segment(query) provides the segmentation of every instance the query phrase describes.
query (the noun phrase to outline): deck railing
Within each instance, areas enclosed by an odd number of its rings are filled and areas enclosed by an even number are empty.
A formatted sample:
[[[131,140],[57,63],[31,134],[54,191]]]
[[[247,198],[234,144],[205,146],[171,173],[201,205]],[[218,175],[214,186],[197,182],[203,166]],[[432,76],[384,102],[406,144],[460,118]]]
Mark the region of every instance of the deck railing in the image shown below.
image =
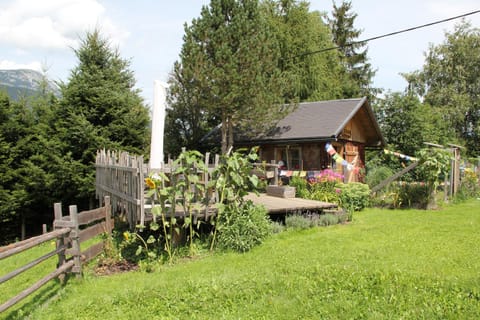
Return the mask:
[[[147,175],[156,171],[160,171],[168,175],[175,171],[174,162],[171,158],[165,163],[161,169],[149,170],[148,165],[143,162],[143,157],[131,155],[126,152],[119,152],[103,150],[98,150],[96,158],[96,195],[99,200],[108,195],[111,198],[112,210],[115,214],[119,213],[125,215],[132,230],[137,224],[144,225],[146,220],[146,214],[147,208],[145,198],[145,184],[144,180]],[[263,178],[267,179],[274,185],[278,185],[278,165],[273,163],[255,163],[256,173],[264,175]],[[205,190],[211,178],[211,174],[218,165],[220,159],[219,155],[213,155],[206,153],[204,157],[205,164],[208,169],[202,176],[200,180],[205,184]],[[213,196],[210,201],[216,202]]]

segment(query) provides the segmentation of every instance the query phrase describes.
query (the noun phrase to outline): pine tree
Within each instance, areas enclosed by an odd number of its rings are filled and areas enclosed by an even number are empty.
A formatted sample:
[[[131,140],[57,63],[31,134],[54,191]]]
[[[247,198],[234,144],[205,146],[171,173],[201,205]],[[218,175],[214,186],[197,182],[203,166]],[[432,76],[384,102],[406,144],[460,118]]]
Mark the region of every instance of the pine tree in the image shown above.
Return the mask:
[[[262,130],[281,116],[284,108],[283,96],[285,83],[278,68],[279,51],[264,20],[260,14],[257,0],[212,0],[209,6],[203,7],[199,18],[193,20],[191,25],[185,27],[185,35],[180,58],[171,82],[173,108],[177,108],[184,101],[191,102],[190,108],[199,108],[194,113],[211,117],[221,124],[221,140],[222,152],[226,152],[234,141],[234,128],[253,134]]]
[[[380,90],[371,87],[372,82],[375,72],[368,60],[368,49],[364,48],[366,44],[357,42],[362,30],[356,29],[354,25],[357,14],[351,11],[352,7],[351,1],[343,1],[339,7],[334,1],[332,14],[332,18],[328,19],[333,37],[333,42],[339,47],[338,52],[340,58],[343,62],[346,73],[344,78],[343,93],[344,98],[348,98],[357,97],[361,95],[372,96]]]
[[[96,151],[101,148],[114,149],[119,149],[136,153],[144,153],[147,145],[149,116],[138,89],[134,89],[135,83],[134,73],[129,69],[130,62],[122,58],[117,50],[111,48],[107,39],[101,37],[99,31],[95,30],[82,39],[80,47],[74,51],[80,63],[72,70],[67,84],[61,85],[62,99],[58,114],[57,128],[62,141],[65,155],[70,155],[72,160],[79,164],[81,174],[74,176],[70,189],[78,194],[78,202],[85,206],[92,202],[95,187],[94,182],[94,163]]]

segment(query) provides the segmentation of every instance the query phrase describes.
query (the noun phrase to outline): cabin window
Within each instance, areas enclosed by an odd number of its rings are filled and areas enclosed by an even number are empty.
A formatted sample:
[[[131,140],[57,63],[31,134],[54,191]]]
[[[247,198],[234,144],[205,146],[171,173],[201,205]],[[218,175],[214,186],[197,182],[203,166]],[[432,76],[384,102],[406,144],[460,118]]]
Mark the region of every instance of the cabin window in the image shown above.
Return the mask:
[[[280,148],[275,148],[275,157],[276,163],[282,162],[285,165],[280,169],[295,170],[301,170],[302,168],[301,147],[282,147]]]

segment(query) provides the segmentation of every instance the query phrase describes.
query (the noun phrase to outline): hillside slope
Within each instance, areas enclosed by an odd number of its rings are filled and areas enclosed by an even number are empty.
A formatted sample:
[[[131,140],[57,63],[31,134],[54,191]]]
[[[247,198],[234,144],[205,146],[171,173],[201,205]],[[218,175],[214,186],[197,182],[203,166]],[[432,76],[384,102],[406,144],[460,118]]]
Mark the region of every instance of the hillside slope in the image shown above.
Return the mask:
[[[0,90],[5,90],[11,99],[16,100],[22,97],[32,96],[41,89],[41,84],[44,79],[44,75],[41,73],[33,70],[22,69],[18,70],[0,70]],[[47,79],[47,90],[54,93],[57,97],[60,95],[59,87],[51,80]]]

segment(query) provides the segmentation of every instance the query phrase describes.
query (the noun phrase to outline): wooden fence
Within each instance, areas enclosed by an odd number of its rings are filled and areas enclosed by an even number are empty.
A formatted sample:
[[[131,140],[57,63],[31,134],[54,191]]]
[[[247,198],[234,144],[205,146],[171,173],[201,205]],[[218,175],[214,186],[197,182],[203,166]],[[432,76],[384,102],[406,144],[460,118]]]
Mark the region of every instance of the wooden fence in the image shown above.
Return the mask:
[[[133,228],[137,223],[139,218],[144,216],[144,192],[145,186],[144,179],[147,174],[147,167],[144,163],[143,157],[130,155],[126,152],[117,152],[113,151],[99,150],[97,153],[95,166],[96,170],[96,197],[101,201],[105,196],[109,196],[111,200],[112,210],[115,214],[120,213],[125,214],[130,227]]]
[[[146,202],[145,195],[145,184],[144,180],[148,175],[159,171],[169,175],[175,171],[173,159],[169,159],[167,163],[163,165],[162,169],[150,170],[147,164],[143,163],[143,157],[130,155],[126,152],[117,152],[113,151],[99,150],[96,157],[96,194],[97,198],[102,199],[106,196],[111,197],[112,209],[113,213],[125,214],[131,230],[138,224],[145,226],[146,216],[149,206]],[[278,185],[278,164],[255,163],[256,174],[265,174],[264,178],[271,179],[274,185]],[[211,174],[218,165],[220,159],[219,155],[212,156],[207,152],[204,157],[205,164],[208,169],[199,179],[205,186],[205,191],[211,178]],[[214,192],[209,200],[210,204],[216,201]]]
[[[81,243],[103,233],[110,234],[113,228],[113,224],[111,218],[111,211],[110,200],[107,196],[104,201],[106,205],[98,209],[77,213],[77,206],[69,206],[69,216],[63,216],[60,203],[55,203],[54,208],[55,219],[53,225],[55,229],[51,232],[0,248],[0,260],[7,258],[25,251],[46,242],[56,239],[56,248],[52,251],[1,277],[0,284],[6,282],[37,265],[58,254],[58,261],[57,268],[52,272],[41,279],[31,286],[2,304],[0,306],[0,313],[6,310],[39,289],[52,279],[59,277],[62,281],[67,272],[75,273],[80,278],[82,271],[82,264],[89,261],[103,250],[103,241],[91,246],[82,252],[80,248]]]

